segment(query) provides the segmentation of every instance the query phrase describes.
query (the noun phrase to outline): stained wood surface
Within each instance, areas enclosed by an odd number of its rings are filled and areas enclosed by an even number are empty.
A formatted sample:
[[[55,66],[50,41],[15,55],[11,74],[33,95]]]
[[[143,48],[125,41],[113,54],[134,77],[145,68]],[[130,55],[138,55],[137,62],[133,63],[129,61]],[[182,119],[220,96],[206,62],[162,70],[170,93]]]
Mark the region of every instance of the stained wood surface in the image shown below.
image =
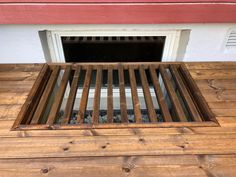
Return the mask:
[[[34,83],[31,76],[37,76],[43,65],[7,65],[6,68],[0,65],[0,78],[4,78],[9,71],[11,80],[3,79],[0,82],[0,137],[1,141],[0,146],[0,176],[60,176],[94,176],[95,172],[97,176],[187,176],[205,177],[214,176],[234,177],[236,173],[236,106],[235,93],[236,77],[234,77],[234,70],[236,70],[236,63],[227,63],[186,63],[186,66],[195,80],[208,105],[216,116],[220,126],[216,127],[193,127],[145,128],[143,129],[137,128],[78,130],[47,130],[11,131],[11,128]],[[223,74],[213,73],[219,70],[224,70],[228,77]],[[13,89],[18,86],[20,89]],[[197,69],[200,74],[196,74]]]

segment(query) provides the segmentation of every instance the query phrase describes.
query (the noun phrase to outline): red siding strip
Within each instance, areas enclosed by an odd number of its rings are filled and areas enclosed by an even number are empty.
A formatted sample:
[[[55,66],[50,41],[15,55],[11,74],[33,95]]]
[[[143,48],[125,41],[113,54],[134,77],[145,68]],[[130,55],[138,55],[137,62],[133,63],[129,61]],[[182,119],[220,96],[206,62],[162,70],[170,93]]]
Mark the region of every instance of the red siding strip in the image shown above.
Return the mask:
[[[0,23],[3,24],[146,24],[169,23],[232,23],[236,22],[236,3],[224,4],[205,4],[199,3],[195,4],[189,3],[184,4],[182,3],[164,3],[127,4],[80,4],[76,3],[72,4],[58,3],[44,4],[40,3],[34,4],[26,4],[22,3],[16,4],[0,4]]]

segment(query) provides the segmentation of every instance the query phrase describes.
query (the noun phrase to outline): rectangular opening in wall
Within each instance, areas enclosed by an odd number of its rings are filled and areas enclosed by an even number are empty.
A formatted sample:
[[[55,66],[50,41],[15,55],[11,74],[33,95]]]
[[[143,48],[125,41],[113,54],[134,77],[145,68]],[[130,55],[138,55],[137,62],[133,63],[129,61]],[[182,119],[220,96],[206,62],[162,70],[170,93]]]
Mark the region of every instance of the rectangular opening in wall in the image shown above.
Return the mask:
[[[76,129],[99,128],[140,128],[184,126],[218,126],[215,118],[187,69],[184,64],[176,63],[171,64],[150,62],[146,63],[102,63],[92,64],[88,63],[64,64],[59,65],[55,64],[45,64],[34,85],[13,126],[13,130],[22,129]]]
[[[145,62],[152,61],[161,61],[163,53],[165,42],[166,36],[83,36],[79,37],[73,36],[61,37],[66,63],[67,62],[136,62],[147,61]]]

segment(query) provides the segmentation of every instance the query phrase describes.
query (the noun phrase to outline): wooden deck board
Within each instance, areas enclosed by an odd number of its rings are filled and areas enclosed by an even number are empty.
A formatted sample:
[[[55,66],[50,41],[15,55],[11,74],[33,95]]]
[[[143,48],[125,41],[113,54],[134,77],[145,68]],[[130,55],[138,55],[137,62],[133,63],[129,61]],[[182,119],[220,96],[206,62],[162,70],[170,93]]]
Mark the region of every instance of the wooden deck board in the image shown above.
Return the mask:
[[[116,176],[142,176],[145,172],[145,176],[165,176],[163,177],[176,176],[182,177],[184,176],[189,177],[189,174],[194,177],[198,177],[209,176],[209,173],[215,176],[232,176],[236,172],[235,167],[236,156],[230,155],[200,155],[202,156],[190,155],[177,156],[136,156],[124,157],[120,156],[116,157],[95,157],[86,158],[82,157],[78,158],[56,158],[34,159],[14,159],[0,160],[0,164],[4,164],[0,167],[0,173],[4,176],[23,176],[46,176],[44,175],[53,176],[76,176],[81,173],[84,177],[92,176],[95,172],[97,177],[112,176],[111,174],[116,174]]]
[[[236,153],[236,96],[236,71],[236,62],[226,63],[220,63],[187,63],[186,65],[195,80],[207,102],[215,115],[220,125],[219,127],[193,127],[129,129],[114,129],[74,130],[50,130],[10,131],[10,129],[28,95],[30,89],[40,70],[43,65],[0,65],[0,138],[1,142],[0,147],[0,172],[1,176],[43,176],[47,175],[54,176],[76,175],[91,176],[95,173],[99,176],[110,176],[114,174],[117,176],[144,176],[188,176],[191,172],[191,176],[220,176],[233,177],[236,173],[236,155],[232,155]]]

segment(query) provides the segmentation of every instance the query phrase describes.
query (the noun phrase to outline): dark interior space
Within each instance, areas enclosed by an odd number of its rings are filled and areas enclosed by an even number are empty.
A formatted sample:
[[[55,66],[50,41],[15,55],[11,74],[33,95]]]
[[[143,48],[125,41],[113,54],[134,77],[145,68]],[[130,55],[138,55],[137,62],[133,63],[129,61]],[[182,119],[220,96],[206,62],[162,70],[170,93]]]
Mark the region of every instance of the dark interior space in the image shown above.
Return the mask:
[[[127,37],[62,37],[62,41],[66,62],[144,62],[161,61],[165,42],[165,36],[148,36],[140,37],[131,36]]]

